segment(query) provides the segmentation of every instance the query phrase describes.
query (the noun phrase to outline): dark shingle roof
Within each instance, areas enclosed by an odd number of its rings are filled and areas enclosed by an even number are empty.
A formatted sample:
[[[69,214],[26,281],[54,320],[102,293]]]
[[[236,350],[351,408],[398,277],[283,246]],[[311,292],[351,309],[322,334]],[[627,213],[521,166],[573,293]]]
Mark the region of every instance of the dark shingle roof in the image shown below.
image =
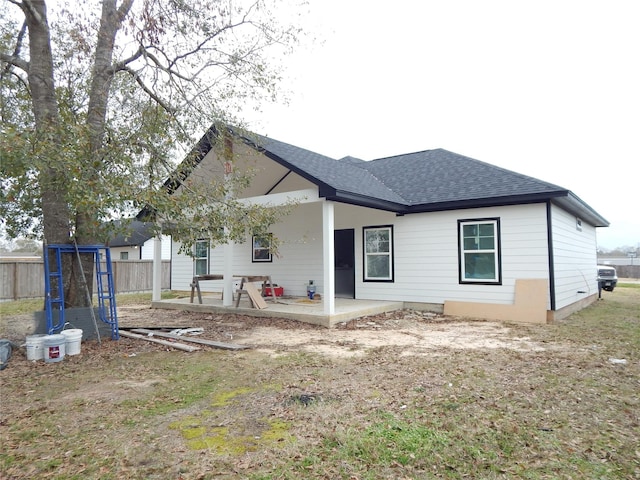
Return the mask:
[[[108,245],[111,247],[139,246],[143,245],[148,240],[153,237],[152,224],[150,223],[133,220],[125,227],[125,231],[119,233],[113,238],[108,241]]]
[[[427,150],[369,161],[365,161],[352,157],[337,160],[270,138],[256,135],[250,140],[244,140],[263,150],[265,154],[316,184],[320,187],[320,195],[328,199],[392,211],[403,214],[452,209],[545,202],[551,200],[596,226],[609,226],[606,220],[570,191],[557,185],[442,149]]]
[[[251,142],[272,158],[284,164],[300,175],[317,184],[320,182],[325,189],[357,196],[369,197],[401,205],[405,204],[404,199],[388,187],[379,179],[364,168],[368,162],[356,163],[349,161],[341,161],[298,147],[266,137],[258,136]]]
[[[367,163],[366,168],[379,178],[383,178],[386,185],[403,196],[410,206],[425,204],[504,197],[526,194],[546,194],[563,193],[567,190],[552,184],[442,149],[435,149],[375,160]]]
[[[594,210],[570,191],[559,186],[442,149],[427,150],[369,161],[348,157],[338,160],[271,138],[250,133],[244,134],[236,130],[229,128],[232,133],[270,158],[318,186],[320,196],[329,200],[395,212],[400,215],[421,212],[551,201],[596,226],[609,226],[608,222]],[[194,165],[200,162],[212,147],[212,143],[218,135],[216,126],[212,126],[193,149],[190,155],[191,160],[180,165],[173,178],[167,180],[165,186],[170,194],[189,174]],[[143,209],[136,218],[143,219],[152,212],[148,209]]]

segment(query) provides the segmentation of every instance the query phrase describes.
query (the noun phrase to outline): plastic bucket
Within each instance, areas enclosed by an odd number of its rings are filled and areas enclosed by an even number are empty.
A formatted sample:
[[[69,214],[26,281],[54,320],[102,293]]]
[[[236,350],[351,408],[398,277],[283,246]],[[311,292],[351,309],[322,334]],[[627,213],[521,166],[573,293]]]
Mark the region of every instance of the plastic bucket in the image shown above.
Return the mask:
[[[45,334],[35,334],[26,336],[26,351],[27,359],[35,361],[44,359],[43,341],[46,336]]]
[[[62,361],[65,355],[65,336],[61,334],[54,334],[45,336],[43,341],[44,359],[45,363],[52,363]]]
[[[61,333],[65,338],[65,355],[76,355],[80,354],[81,350],[81,343],[83,331],[82,329],[70,329],[61,331]]]

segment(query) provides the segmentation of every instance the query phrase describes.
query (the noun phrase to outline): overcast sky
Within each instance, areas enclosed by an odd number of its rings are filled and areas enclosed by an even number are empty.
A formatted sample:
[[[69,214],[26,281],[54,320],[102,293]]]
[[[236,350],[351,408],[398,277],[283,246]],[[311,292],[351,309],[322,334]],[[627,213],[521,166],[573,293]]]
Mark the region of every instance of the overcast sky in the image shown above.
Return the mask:
[[[640,4],[635,0],[528,0],[393,0],[312,0],[303,27],[325,41],[288,58],[285,87],[291,91],[290,105],[269,106],[249,125],[257,132],[337,159],[349,155],[367,160],[440,147],[570,189],[611,223],[611,227],[597,229],[600,247],[640,246]]]

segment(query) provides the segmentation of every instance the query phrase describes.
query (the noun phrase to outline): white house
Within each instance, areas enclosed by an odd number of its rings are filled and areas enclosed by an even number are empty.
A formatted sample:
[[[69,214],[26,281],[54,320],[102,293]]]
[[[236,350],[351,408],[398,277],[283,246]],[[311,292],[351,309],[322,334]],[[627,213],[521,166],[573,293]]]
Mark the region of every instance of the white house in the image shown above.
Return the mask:
[[[120,233],[108,241],[108,246],[110,247],[111,257],[114,260],[153,260],[154,256],[154,236],[151,227],[149,223],[136,220],[132,220],[127,226],[126,231]],[[171,238],[167,235],[162,235],[161,242],[161,256],[162,260],[171,260]]]
[[[172,289],[188,290],[195,274],[225,274],[225,281],[203,283],[203,291],[223,290],[230,306],[231,274],[268,275],[285,290],[285,295],[304,296],[310,279],[322,297],[325,313],[331,315],[336,297],[402,301],[406,307],[438,311],[446,314],[512,321],[545,323],[568,315],[597,299],[596,264],[596,228],[607,226],[609,222],[567,189],[442,149],[423,151],[365,162],[351,157],[337,160],[266,137],[234,133],[233,156],[235,168],[253,167],[258,172],[250,186],[237,197],[276,206],[287,198],[296,198],[300,204],[270,231],[282,241],[277,255],[269,255],[264,239],[247,238],[244,243],[208,249],[206,238],[196,246],[195,257],[180,254],[177,244],[172,249]],[[223,174],[223,164],[212,145],[217,139],[216,129],[212,127],[195,148],[197,165],[189,175],[204,179]]]

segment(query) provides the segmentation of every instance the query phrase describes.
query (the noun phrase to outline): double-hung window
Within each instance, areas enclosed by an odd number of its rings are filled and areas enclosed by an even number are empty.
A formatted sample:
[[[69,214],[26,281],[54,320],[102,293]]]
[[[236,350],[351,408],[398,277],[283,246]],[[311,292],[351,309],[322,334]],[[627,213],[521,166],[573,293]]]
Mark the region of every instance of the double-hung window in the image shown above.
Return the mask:
[[[501,284],[500,233],[500,226],[499,219],[462,220],[458,220],[460,279],[460,283]]]
[[[254,235],[252,238],[252,243],[253,247],[252,254],[252,262],[272,262],[272,251],[271,253],[272,240],[273,238],[271,233],[260,235]]]
[[[205,275],[209,273],[209,240],[196,240],[194,247],[194,275]]]
[[[364,259],[364,281],[393,281],[393,226],[378,226],[376,227],[363,227]]]

